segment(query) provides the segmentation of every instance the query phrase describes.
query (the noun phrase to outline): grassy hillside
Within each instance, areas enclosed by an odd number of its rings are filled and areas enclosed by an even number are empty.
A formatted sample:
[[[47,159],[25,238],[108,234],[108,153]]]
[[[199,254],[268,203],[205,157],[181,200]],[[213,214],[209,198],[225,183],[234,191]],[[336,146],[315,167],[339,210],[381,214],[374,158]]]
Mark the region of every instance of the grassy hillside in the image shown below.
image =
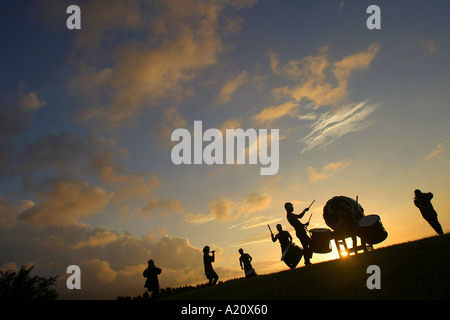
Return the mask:
[[[214,287],[201,288],[187,292],[167,297],[167,299],[186,300],[220,300],[225,299],[229,300],[252,299],[264,300],[313,299],[450,299],[450,233],[445,235],[433,237],[377,249],[373,251],[341,259],[319,263],[309,266],[267,275],[261,275],[254,278],[233,280]],[[380,267],[381,279],[381,289],[368,290],[366,282],[371,275],[366,272],[369,265],[376,265]]]

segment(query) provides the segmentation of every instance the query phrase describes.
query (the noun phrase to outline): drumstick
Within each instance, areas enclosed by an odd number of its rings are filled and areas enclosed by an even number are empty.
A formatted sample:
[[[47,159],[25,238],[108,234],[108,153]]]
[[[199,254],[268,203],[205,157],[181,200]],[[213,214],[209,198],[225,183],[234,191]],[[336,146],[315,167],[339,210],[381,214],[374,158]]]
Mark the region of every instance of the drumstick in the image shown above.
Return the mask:
[[[308,221],[308,224],[310,222],[311,218],[313,213],[312,212]]]
[[[309,209],[315,201],[314,199],[313,201],[308,208]]]
[[[271,229],[269,224],[267,225],[271,233],[272,235],[273,233]]]

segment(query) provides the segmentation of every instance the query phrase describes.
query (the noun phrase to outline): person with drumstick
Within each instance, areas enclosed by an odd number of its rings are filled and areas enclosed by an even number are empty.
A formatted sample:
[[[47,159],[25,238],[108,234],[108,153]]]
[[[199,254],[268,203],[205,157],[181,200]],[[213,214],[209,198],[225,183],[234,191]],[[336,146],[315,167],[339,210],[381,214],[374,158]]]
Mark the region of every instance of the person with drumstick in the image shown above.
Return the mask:
[[[268,226],[271,233],[271,237],[273,242],[279,241],[280,243],[282,255],[282,259],[291,269],[295,268],[298,262],[301,258],[301,254],[297,257],[299,257],[298,261],[293,261],[290,259],[283,259],[284,254],[287,252],[292,243],[292,237],[288,231],[282,229],[282,228],[281,224],[277,224],[276,227],[279,233],[278,234],[274,236],[274,235],[271,230],[269,224]]]
[[[303,247],[304,253],[305,265],[311,265],[310,259],[312,258],[311,239],[307,234],[305,229],[310,223],[303,224],[299,221],[304,216],[307,211],[309,211],[309,207],[305,208],[300,214],[293,214],[294,209],[293,204],[287,201],[284,206],[287,213],[287,219],[290,224],[295,228],[296,234],[300,241]]]
[[[276,227],[279,233],[278,234],[274,236],[269,225],[269,229],[271,233],[271,237],[273,242],[276,242],[277,240],[280,242],[281,250],[282,254],[285,251],[288,246],[292,241],[292,237],[288,231],[283,230],[281,224],[277,224]]]

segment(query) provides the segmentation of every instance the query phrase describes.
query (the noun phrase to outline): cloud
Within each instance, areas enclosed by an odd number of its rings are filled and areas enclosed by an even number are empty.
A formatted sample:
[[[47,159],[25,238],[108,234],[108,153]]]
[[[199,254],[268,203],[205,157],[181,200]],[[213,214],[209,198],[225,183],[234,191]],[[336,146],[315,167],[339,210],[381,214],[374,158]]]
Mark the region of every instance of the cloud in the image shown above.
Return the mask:
[[[82,26],[83,32],[77,33],[75,42],[78,47],[86,49],[93,48],[97,49],[103,43],[112,41],[112,35],[115,35],[135,30],[141,29],[145,26],[140,4],[140,0],[130,0],[126,2],[118,0],[94,0],[83,4],[82,9]]]
[[[53,170],[57,172],[73,172],[75,168],[80,168],[86,166],[95,159],[99,157],[115,157],[124,156],[128,153],[119,147],[116,141],[97,137],[92,135],[88,135],[83,137],[77,137],[74,133],[68,132],[61,132],[57,134],[47,134],[27,144],[17,156],[15,160],[18,170],[23,173],[31,173],[43,170]]]
[[[102,164],[98,164],[99,178],[103,185],[106,186],[112,187],[114,191],[112,201],[118,203],[135,199],[147,199],[153,196],[154,190],[161,185],[161,181],[153,174],[148,172],[138,173],[123,173],[118,170],[113,163],[111,163],[100,158],[96,160]]]
[[[58,134],[48,134],[26,145],[24,149],[15,157],[15,164],[17,171],[26,176],[23,191],[31,192],[39,194],[40,190],[51,180],[72,181],[83,178],[98,183],[98,187],[108,194],[109,203],[116,205],[125,205],[120,209],[123,217],[135,217],[135,213],[151,217],[156,210],[165,210],[169,212],[183,212],[180,202],[175,199],[159,199],[156,195],[156,190],[162,185],[162,181],[152,172],[134,172],[118,160],[130,158],[128,151],[120,147],[117,140],[100,138],[93,135],[78,137],[74,134],[69,132],[62,132]],[[53,177],[44,179],[39,176],[41,172],[50,173]],[[58,201],[55,197],[64,195],[56,192],[53,196],[53,202]],[[134,205],[141,206],[140,209],[134,209]],[[60,199],[61,205],[67,203]],[[91,184],[91,188],[97,189]]]
[[[31,120],[33,116],[33,112],[41,108],[47,103],[39,99],[36,92],[29,92],[27,93],[23,92],[23,85],[19,85],[19,93],[16,102],[12,104],[1,102],[0,107],[0,145],[7,143],[11,139],[25,132],[28,128]]]
[[[298,103],[291,101],[286,102],[276,106],[272,106],[264,109],[259,113],[254,116],[253,118],[256,122],[264,124],[269,124],[273,121],[287,115],[291,116],[295,114],[299,105]]]
[[[220,91],[218,99],[219,103],[226,103],[230,101],[235,91],[241,86],[247,83],[248,79],[248,75],[247,71],[244,71],[240,73],[240,74],[233,78],[228,80],[222,87]]]
[[[437,54],[438,50],[433,40],[434,39],[423,39],[423,38],[419,40],[419,42],[420,46],[424,49],[431,55]]]
[[[299,103],[303,98],[313,102],[316,106],[335,105],[339,104],[347,95],[348,83],[351,76],[355,71],[360,70],[367,69],[379,51],[381,46],[377,44],[372,44],[364,51],[347,56],[338,61],[331,62],[328,55],[328,48],[324,47],[320,48],[317,56],[308,56],[299,61],[295,60],[291,60],[288,64],[281,69],[277,67],[275,73],[296,77],[300,79],[300,84],[292,87],[288,86],[274,89],[274,93],[279,97],[286,96],[290,97]],[[334,79],[328,76],[329,71],[334,77]]]
[[[88,281],[91,279],[95,281],[100,285],[102,285],[113,282],[117,279],[117,273],[110,268],[110,264],[106,261],[102,261],[98,259],[93,259],[88,261],[83,261],[80,265],[80,267],[83,271],[83,275],[84,281]]]
[[[270,66],[273,74],[289,80],[294,85],[289,85],[273,89],[272,92],[278,99],[284,98],[288,98],[289,100],[281,104],[265,108],[253,117],[256,122],[268,124],[285,116],[296,117],[300,109],[301,103],[306,102],[302,109],[318,109],[324,106],[331,106],[336,109],[341,108],[341,104],[348,95],[348,87],[350,78],[356,71],[367,69],[381,48],[380,44],[372,44],[364,51],[360,52],[343,57],[341,60],[333,61],[330,59],[327,46],[319,48],[316,55],[307,56],[299,60],[293,59],[283,65],[280,63],[278,55],[272,52],[269,55]],[[317,116],[310,113],[301,117],[311,119]]]
[[[15,145],[12,140],[27,131],[36,111],[46,105],[47,103],[38,98],[38,94],[35,92],[24,92],[24,84],[19,85],[18,95],[14,103],[7,103],[3,101],[0,102],[0,176],[11,176],[17,174],[17,168],[15,158]]]
[[[101,15],[97,23],[97,7],[110,6],[110,2],[95,0],[91,6],[83,10],[83,19],[86,11],[86,24],[100,24],[96,30],[77,39],[79,47],[75,52],[79,53],[74,61],[76,72],[70,82],[70,87],[75,94],[84,97],[87,107],[76,112],[78,120],[82,123],[94,123],[109,128],[116,128],[129,123],[142,112],[143,108],[154,107],[162,100],[177,102],[192,94],[193,87],[189,87],[189,83],[196,78],[207,68],[216,64],[223,49],[222,35],[224,31],[221,27],[224,6],[231,5],[238,10],[252,5],[255,1],[238,5],[231,1],[223,3],[197,0],[189,1],[180,0],[168,1],[157,1],[142,7],[135,2],[128,6],[116,0],[113,4],[114,10],[107,10],[108,14]],[[245,71],[239,75],[234,84],[230,84],[224,89],[222,98],[227,99],[246,77]],[[124,33],[134,40],[118,43]],[[95,42],[95,46],[80,46],[82,44]]]
[[[235,220],[243,216],[247,216],[255,212],[263,210],[270,206],[273,197],[266,193],[259,193],[255,192],[247,195],[242,201],[237,201],[221,196],[215,198],[209,202],[209,214],[187,214],[185,217],[185,221],[192,223],[204,223],[213,220],[215,220],[223,222]]]
[[[24,200],[20,201],[16,204],[12,199],[5,198],[0,194],[0,230],[12,228],[13,226],[17,225],[17,220],[21,213],[26,210],[34,206],[33,202],[29,200]]]
[[[159,142],[164,145],[171,146],[176,143],[171,140],[171,135],[174,130],[180,128],[186,128],[188,124],[186,119],[178,111],[175,107],[164,109],[163,113],[163,117],[161,121],[155,126],[154,133]]]
[[[277,218],[262,216],[257,216],[246,220],[243,222],[229,227],[229,229],[240,227],[241,230],[245,230],[254,228],[262,226],[266,226],[273,223],[277,222],[282,219],[281,218]]]
[[[154,199],[150,201],[141,209],[141,212],[146,212],[150,213],[155,211],[158,210],[162,210],[165,212],[173,212],[180,213],[180,214],[184,213],[184,210],[180,201],[176,199],[170,199],[164,200],[158,199]]]
[[[18,105],[23,109],[33,111],[39,109],[47,104],[45,103],[47,102],[40,101],[37,96],[36,92],[31,92],[27,94],[21,97],[21,98]]]
[[[79,219],[91,216],[102,211],[109,202],[111,195],[101,188],[90,186],[89,184],[78,181],[55,180],[48,183],[49,187],[47,191],[40,192],[39,199],[34,205],[21,213],[19,217],[20,220],[32,222],[37,226],[42,227],[48,224],[62,225],[78,223]]]
[[[365,119],[378,108],[378,104],[368,104],[368,100],[360,103],[349,105],[336,110],[323,113],[318,118],[312,125],[312,130],[308,135],[299,141],[303,142],[306,146],[302,149],[302,153],[317,148],[323,148],[345,135],[351,132],[361,131],[374,123]]]
[[[432,152],[424,156],[422,163],[434,159],[441,159],[445,156],[447,147],[450,142],[450,140],[445,140],[437,145],[437,147],[431,151]]]
[[[342,161],[336,162],[332,162],[326,165],[319,171],[311,166],[309,166],[308,171],[309,180],[313,182],[330,178],[331,175],[335,173],[345,169],[351,165],[353,161],[351,160],[344,160]]]
[[[245,247],[254,244],[271,241],[269,232],[267,229],[267,232],[257,234],[244,239],[239,241],[235,243],[235,247]]]
[[[232,129],[237,130],[235,129],[241,128],[242,122],[244,120],[240,119],[231,118],[226,120],[219,126],[219,129],[225,137],[226,131],[226,129]]]
[[[102,228],[97,228],[97,232],[89,236],[89,238],[74,245],[70,245],[71,250],[72,249],[78,249],[86,247],[104,247],[114,242],[121,240],[122,236],[121,235],[111,231],[107,230],[102,230]]]

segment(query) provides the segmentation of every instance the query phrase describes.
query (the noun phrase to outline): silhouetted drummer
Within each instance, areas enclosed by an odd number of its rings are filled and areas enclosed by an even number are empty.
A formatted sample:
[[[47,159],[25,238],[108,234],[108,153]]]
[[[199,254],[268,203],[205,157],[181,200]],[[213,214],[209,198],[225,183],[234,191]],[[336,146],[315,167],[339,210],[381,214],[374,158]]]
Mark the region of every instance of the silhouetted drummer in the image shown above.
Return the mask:
[[[305,265],[311,265],[310,259],[312,256],[311,242],[311,238],[307,234],[305,229],[310,223],[302,224],[300,220],[310,208],[305,208],[301,214],[294,214],[293,211],[294,211],[293,204],[289,202],[286,202],[284,207],[285,207],[287,214],[287,219],[292,226],[296,231],[297,236],[301,242],[304,251]]]
[[[276,227],[279,233],[278,234],[274,236],[272,232],[271,233],[272,241],[275,242],[278,240],[280,242],[281,250],[282,254],[285,251],[288,246],[292,241],[292,237],[288,231],[282,230],[282,228],[281,224],[277,224]]]
[[[211,251],[212,255],[209,254],[210,250],[209,246],[205,246],[203,249],[204,256],[203,257],[205,274],[207,278],[209,281],[209,285],[211,286],[216,284],[218,280],[218,276],[216,272],[214,270],[211,263],[215,261],[215,250]]]
[[[414,192],[415,194],[414,203],[419,209],[423,217],[438,234],[441,235],[443,234],[443,230],[438,220],[436,212],[431,203],[431,199],[433,198],[433,194],[430,192],[426,193],[422,193],[418,188]]]
[[[245,275],[248,279],[248,277],[256,276],[256,273],[251,264],[252,258],[248,253],[244,253],[243,249],[242,248],[237,251],[241,254],[239,260],[242,271],[243,269],[245,273]]]

